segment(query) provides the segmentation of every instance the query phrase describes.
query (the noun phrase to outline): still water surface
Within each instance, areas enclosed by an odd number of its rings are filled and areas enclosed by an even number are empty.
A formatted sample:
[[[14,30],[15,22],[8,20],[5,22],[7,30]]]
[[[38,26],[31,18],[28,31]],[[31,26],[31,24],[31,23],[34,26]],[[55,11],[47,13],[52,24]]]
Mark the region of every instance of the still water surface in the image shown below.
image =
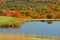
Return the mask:
[[[47,37],[60,37],[60,22],[55,22],[52,24],[48,24],[45,22],[30,22],[32,23],[27,23],[23,25],[22,25],[21,29],[18,30],[14,29],[0,29],[0,33],[8,33],[19,34],[32,35],[42,36]]]

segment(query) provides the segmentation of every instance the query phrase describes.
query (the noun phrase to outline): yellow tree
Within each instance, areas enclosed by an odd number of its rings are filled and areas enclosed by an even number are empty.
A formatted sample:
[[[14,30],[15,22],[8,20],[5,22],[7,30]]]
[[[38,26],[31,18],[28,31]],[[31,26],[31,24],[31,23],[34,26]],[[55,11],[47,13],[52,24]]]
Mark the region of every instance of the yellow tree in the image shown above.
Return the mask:
[[[29,13],[31,17],[32,15],[33,10],[31,10],[30,8]]]

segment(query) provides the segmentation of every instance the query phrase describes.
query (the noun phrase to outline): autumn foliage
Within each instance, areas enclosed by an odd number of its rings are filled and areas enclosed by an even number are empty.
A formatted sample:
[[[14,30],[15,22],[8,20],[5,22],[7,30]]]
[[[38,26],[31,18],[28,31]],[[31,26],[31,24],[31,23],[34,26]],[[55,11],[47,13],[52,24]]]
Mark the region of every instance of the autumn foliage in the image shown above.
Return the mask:
[[[57,18],[58,14],[54,13],[56,14],[51,14],[53,19]]]
[[[40,14],[37,14],[37,17],[38,19],[42,17],[41,16]]]
[[[11,16],[10,10],[6,10],[5,12],[6,16]]]
[[[16,16],[14,17],[21,18],[22,16],[22,15],[19,11],[15,11],[14,15]]]
[[[25,14],[23,15],[20,11],[16,11],[14,12],[14,17],[16,17],[16,18],[28,18],[28,16],[32,18],[36,17],[37,19],[44,18],[44,19],[49,17],[47,17],[48,14],[43,14],[42,16],[41,14],[36,14],[36,16],[33,17],[32,15],[34,14],[31,15],[30,16]],[[12,17],[13,12],[12,14],[10,10],[5,10],[5,14],[6,16]],[[51,16],[54,19],[57,18],[58,15],[57,13],[52,13]],[[32,17],[31,16],[32,16]]]

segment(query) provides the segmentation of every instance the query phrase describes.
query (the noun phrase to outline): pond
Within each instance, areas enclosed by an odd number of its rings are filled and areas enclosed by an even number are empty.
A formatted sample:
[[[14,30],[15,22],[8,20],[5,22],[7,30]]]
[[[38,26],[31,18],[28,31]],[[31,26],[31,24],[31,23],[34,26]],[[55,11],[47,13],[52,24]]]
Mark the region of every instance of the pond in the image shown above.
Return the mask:
[[[51,24],[47,24],[46,22],[33,22],[29,23],[25,23],[24,25],[22,25],[21,29],[18,30],[14,29],[0,29],[0,33],[8,33],[19,34],[32,35],[38,36],[49,37],[60,37],[60,22],[55,22]]]

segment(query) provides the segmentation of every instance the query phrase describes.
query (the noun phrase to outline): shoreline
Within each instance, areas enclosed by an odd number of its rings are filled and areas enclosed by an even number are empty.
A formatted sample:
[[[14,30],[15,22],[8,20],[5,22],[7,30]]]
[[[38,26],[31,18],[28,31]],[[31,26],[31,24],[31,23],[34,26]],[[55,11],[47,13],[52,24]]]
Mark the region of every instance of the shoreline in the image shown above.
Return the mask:
[[[7,34],[1,33],[0,34],[0,40],[60,40],[60,38],[53,38],[45,37],[33,36],[28,36],[21,34],[9,34],[5,33]]]

